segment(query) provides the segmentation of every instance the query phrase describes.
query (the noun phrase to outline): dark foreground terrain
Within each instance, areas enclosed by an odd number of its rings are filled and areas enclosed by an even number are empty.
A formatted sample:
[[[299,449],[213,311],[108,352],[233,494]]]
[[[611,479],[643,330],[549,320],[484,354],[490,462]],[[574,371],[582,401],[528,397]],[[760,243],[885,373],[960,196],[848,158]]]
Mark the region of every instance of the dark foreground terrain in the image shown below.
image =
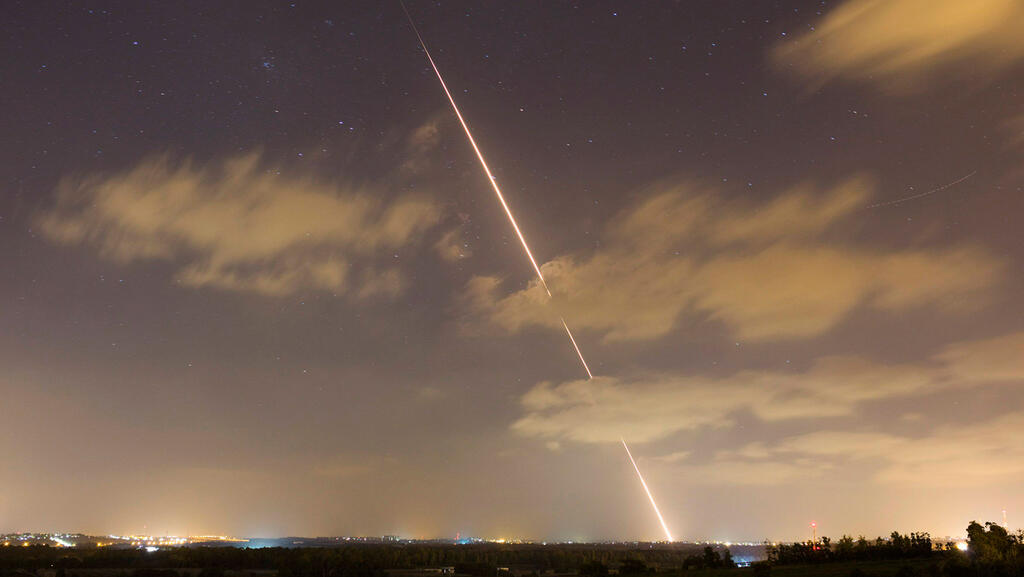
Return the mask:
[[[134,548],[57,548],[41,546],[0,548],[0,575],[31,574],[65,577],[99,577],[103,575],[123,575],[127,577],[166,577],[200,575],[209,576],[270,573],[283,576],[360,577],[455,575],[471,577],[542,575],[607,575],[619,569],[634,573],[668,572],[681,567],[688,558],[697,558],[702,552],[701,546],[684,544],[658,545],[567,544],[563,545],[510,545],[488,544],[455,545],[354,544],[334,547],[252,548],[195,546],[166,548],[151,552]]]
[[[771,545],[764,547],[766,559],[745,567],[739,567],[727,548],[687,544],[515,544],[432,545],[416,544],[357,544],[334,547],[279,548],[254,548],[186,546],[149,551],[143,549],[100,547],[57,548],[48,546],[0,547],[0,577],[456,577],[625,576],[696,577],[1024,577],[1024,535],[1010,534],[999,525],[971,523],[968,529],[968,551],[958,550],[952,543],[934,544],[926,533],[892,534],[888,539],[856,539],[846,536],[833,542],[826,538],[813,542]]]

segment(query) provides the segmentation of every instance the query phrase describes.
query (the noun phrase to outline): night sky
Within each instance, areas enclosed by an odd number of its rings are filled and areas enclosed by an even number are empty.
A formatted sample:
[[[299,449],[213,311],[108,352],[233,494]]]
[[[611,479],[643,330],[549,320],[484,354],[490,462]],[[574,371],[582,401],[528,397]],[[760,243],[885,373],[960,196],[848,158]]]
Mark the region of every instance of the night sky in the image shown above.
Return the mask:
[[[523,230],[554,294],[545,296],[398,2],[5,2],[0,9],[0,159],[0,530],[181,534],[471,536],[549,539],[658,539],[663,535],[618,439],[627,439],[677,539],[804,539],[814,519],[820,534],[887,534],[893,530],[959,535],[970,520],[1024,520],[1024,99],[1024,6],[1017,0],[924,0],[597,2],[410,2],[408,7]],[[587,381],[558,317],[564,314],[596,376]]]

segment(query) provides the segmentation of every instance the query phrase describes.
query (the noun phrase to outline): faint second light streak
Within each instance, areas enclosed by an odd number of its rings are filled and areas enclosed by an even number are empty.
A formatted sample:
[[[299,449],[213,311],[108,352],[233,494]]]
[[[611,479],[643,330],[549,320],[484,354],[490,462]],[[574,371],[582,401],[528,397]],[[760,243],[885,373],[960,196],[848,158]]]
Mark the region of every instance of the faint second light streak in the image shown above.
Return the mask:
[[[928,196],[954,186],[967,180],[976,174],[978,170],[975,170],[965,176],[941,186],[935,188],[919,194],[890,201],[873,204],[866,207],[868,209],[879,208],[894,205]]]

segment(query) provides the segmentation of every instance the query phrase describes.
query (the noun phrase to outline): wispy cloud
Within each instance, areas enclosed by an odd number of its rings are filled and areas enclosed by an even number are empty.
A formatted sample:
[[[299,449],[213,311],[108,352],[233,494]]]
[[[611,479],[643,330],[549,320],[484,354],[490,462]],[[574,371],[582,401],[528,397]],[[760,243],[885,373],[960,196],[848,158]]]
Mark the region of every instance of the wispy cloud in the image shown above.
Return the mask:
[[[216,165],[198,166],[190,162],[177,163],[166,157],[152,158],[125,172],[62,181],[53,207],[38,216],[42,231],[49,239],[64,244],[85,244],[96,248],[103,257],[117,261],[166,260],[178,265],[177,280],[184,285],[282,296],[305,289],[346,292],[359,297],[398,294],[404,285],[401,273],[391,265],[377,266],[373,262],[394,249],[410,244],[441,220],[441,208],[429,198],[406,195],[385,203],[377,193],[264,170],[259,155],[249,154]]]
[[[356,477],[360,477],[379,472],[383,469],[396,464],[396,460],[392,458],[372,455],[341,455],[316,463],[311,470],[317,475],[337,479],[344,479]]]
[[[538,383],[521,398],[524,415],[511,426],[516,432],[531,437],[592,443],[616,443],[622,434],[634,442],[654,441],[683,430],[731,426],[735,415],[742,410],[770,423],[851,415],[865,403],[987,385],[1024,383],[1024,333],[1015,333],[997,338],[951,345],[921,363],[885,364],[855,357],[825,357],[803,372],[745,371],[719,378],[672,374],[642,375],[631,378],[598,377],[590,381],[572,381],[556,384]]]
[[[1024,113],[1020,113],[1008,119],[1004,122],[1003,130],[1007,138],[1009,145],[1013,147],[1020,147],[1024,146]]]
[[[1000,277],[1003,264],[983,248],[965,245],[931,249],[898,250],[872,246],[866,242],[837,240],[836,230],[847,224],[873,194],[870,180],[857,176],[822,192],[809,185],[801,185],[764,204],[726,203],[713,191],[689,183],[654,191],[643,202],[615,218],[607,228],[601,248],[585,257],[561,256],[541,266],[554,295],[555,304],[579,329],[597,332],[607,341],[655,339],[668,333],[682,316],[718,321],[733,334],[747,340],[799,339],[818,336],[835,326],[859,306],[888,311],[927,307],[943,312],[984,305],[988,291]],[[542,288],[536,284],[512,294],[503,296],[499,277],[475,277],[467,287],[467,302],[478,317],[513,333],[533,324],[560,330],[560,322]]]
[[[402,165],[402,169],[410,173],[417,173],[426,169],[432,164],[436,163],[432,158],[431,154],[436,150],[441,141],[442,133],[442,118],[447,118],[441,115],[436,115],[418,127],[407,137],[405,145],[405,160]]]
[[[812,31],[777,45],[773,53],[775,62],[820,84],[836,77],[871,82],[885,89],[911,90],[920,87],[920,81],[927,76],[951,71],[968,64],[974,72],[995,72],[1024,58],[1024,4],[1015,0],[847,0],[828,12]]]
[[[862,465],[874,468],[869,477],[878,483],[920,487],[947,487],[987,485],[996,482],[1016,481],[1024,472],[1024,442],[1019,433],[1024,427],[1024,413],[1012,413],[996,419],[966,425],[942,426],[927,432],[926,436],[912,437],[875,432],[853,431],[822,431],[791,437],[769,446],[759,443],[733,451],[720,451],[709,463],[697,465],[695,469],[715,471],[717,481],[733,484],[749,484],[752,478],[763,484],[778,484],[791,480],[782,472],[789,471],[802,477]]]
[[[457,227],[448,231],[434,244],[434,248],[437,254],[444,260],[450,262],[455,262],[472,256],[472,248],[463,239],[464,231],[462,227]]]
[[[832,465],[811,460],[799,460],[791,462],[781,461],[751,461],[726,458],[717,458],[705,463],[685,465],[677,468],[693,483],[717,486],[725,485],[738,486],[770,486],[787,485],[799,479],[806,482],[834,468]]]

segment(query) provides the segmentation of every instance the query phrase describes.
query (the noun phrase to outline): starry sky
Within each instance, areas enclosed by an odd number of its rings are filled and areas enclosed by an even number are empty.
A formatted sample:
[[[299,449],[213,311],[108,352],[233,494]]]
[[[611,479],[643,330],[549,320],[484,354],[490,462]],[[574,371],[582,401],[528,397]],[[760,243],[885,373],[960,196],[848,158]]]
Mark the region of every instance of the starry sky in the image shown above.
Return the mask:
[[[409,9],[514,211],[554,295],[544,294],[398,3],[256,2],[6,2],[1,10],[0,255],[0,530],[167,534],[480,536],[546,539],[658,539],[663,534],[618,440],[627,439],[677,539],[803,539],[816,519],[819,534],[886,534],[894,529],[957,536],[970,520],[1024,519],[1024,232],[1024,73],[1024,8],[1015,0],[904,0],[471,3],[409,0]],[[558,318],[570,324],[596,378],[587,381]]]

